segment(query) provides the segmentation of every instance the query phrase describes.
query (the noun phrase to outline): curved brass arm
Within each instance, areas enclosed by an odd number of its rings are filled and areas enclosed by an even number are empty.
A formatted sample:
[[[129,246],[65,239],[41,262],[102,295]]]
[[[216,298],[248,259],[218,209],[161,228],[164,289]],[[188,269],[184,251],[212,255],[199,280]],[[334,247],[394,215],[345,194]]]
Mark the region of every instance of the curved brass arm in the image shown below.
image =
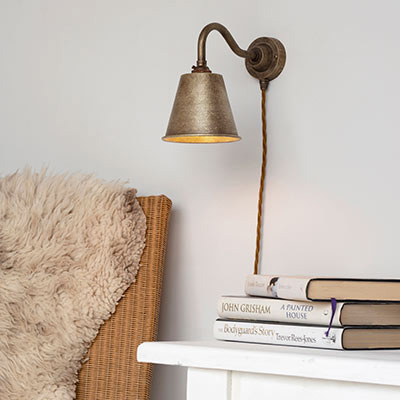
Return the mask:
[[[275,38],[263,37],[258,38],[253,41],[246,50],[240,48],[226,27],[218,23],[210,23],[203,28],[198,37],[198,53],[197,66],[192,66],[192,72],[211,72],[207,66],[206,55],[206,41],[208,36],[211,31],[216,30],[221,34],[233,52],[240,57],[245,58],[245,63],[247,71],[254,77],[260,81],[261,88],[266,88],[269,82],[277,77],[281,72],[285,64],[286,56],[285,48],[281,42]]]
[[[199,35],[198,42],[198,54],[197,67],[201,67],[205,69],[207,67],[206,54],[206,41],[208,36],[211,31],[216,30],[221,34],[233,52],[240,57],[248,59],[252,59],[257,56],[257,52],[253,50],[250,52],[240,48],[227,28],[221,24],[217,23],[210,23],[203,28]]]

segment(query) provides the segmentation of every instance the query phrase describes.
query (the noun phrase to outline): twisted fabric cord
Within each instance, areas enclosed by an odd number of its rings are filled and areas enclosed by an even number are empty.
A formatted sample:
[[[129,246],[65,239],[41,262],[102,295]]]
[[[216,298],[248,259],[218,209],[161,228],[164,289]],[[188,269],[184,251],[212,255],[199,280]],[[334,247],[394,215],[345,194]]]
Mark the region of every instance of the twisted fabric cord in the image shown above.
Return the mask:
[[[259,258],[261,237],[262,217],[263,206],[264,186],[266,172],[267,152],[267,135],[266,112],[266,88],[262,88],[261,91],[262,98],[261,105],[262,127],[262,134],[263,138],[262,149],[262,160],[259,193],[258,205],[257,226],[256,245],[254,267],[254,274],[259,274]]]

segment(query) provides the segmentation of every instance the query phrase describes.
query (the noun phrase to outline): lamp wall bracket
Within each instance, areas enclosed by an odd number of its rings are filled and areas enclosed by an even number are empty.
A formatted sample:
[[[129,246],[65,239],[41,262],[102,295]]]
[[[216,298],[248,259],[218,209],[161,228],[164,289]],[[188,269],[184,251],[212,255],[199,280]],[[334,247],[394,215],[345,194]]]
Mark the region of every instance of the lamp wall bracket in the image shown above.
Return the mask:
[[[241,49],[227,28],[218,23],[210,23],[203,28],[198,39],[198,53],[197,66],[193,67],[193,72],[211,72],[207,65],[206,56],[206,41],[208,36],[211,31],[216,30],[222,35],[233,52],[240,57],[245,58],[245,65],[249,74],[260,81],[261,88],[266,88],[269,82],[277,77],[283,70],[286,60],[286,54],[284,46],[278,39],[266,37],[261,37],[254,40],[249,46],[247,50]]]

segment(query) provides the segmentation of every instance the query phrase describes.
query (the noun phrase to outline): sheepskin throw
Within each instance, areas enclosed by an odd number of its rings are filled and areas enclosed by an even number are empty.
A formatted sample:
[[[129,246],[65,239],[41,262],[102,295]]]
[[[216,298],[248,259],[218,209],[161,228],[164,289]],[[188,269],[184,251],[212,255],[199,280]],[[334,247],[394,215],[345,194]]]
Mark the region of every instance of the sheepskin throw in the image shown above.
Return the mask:
[[[145,217],[135,197],[136,191],[125,189],[121,183],[107,183],[91,176],[75,175],[49,175],[44,171],[37,173],[27,170],[0,179],[0,400],[74,400],[77,375],[83,359],[101,324],[110,317],[123,293],[134,280],[144,246],[146,225]]]

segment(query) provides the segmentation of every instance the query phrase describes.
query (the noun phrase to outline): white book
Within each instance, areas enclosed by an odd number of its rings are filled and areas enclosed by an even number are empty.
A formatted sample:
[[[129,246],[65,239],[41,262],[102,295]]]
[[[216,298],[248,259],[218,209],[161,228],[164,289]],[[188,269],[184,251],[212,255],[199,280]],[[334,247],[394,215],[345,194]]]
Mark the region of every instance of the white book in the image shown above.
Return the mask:
[[[375,327],[371,326],[347,327],[340,328],[336,327],[328,329],[322,326],[276,323],[252,321],[217,320],[214,325],[214,338],[222,340],[279,345],[307,347],[330,349],[359,350],[400,349],[400,327],[390,326],[385,327],[381,326]]]
[[[323,301],[317,301],[309,302],[277,299],[273,298],[234,296],[221,296],[218,301],[217,306],[217,312],[220,318],[226,319],[266,321],[271,321],[298,324],[332,326],[400,326],[400,302],[336,302],[336,308],[334,303]]]
[[[400,302],[400,279],[371,279],[349,278],[326,278],[295,276],[258,275],[249,275],[246,280],[245,289],[246,294],[255,296],[270,297],[303,301],[325,301],[334,298],[338,301],[361,301]]]

